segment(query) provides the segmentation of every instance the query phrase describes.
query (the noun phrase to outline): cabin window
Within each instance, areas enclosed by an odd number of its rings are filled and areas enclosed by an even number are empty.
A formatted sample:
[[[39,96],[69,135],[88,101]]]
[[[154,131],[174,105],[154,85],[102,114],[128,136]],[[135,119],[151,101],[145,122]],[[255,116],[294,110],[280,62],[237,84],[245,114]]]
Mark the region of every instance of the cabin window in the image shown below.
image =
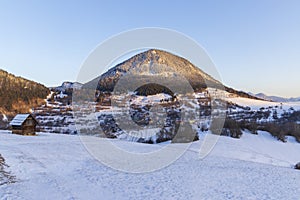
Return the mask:
[[[29,125],[33,125],[33,120],[29,119],[31,120],[27,120],[26,124]]]

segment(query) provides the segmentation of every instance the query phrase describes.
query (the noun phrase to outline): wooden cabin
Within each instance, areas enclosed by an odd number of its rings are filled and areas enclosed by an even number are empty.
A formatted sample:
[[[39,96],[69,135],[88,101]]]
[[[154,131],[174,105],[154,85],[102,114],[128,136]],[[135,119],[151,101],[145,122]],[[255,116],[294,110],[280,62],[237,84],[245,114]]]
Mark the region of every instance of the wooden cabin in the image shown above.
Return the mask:
[[[10,123],[11,129],[12,127],[12,132],[13,134],[28,135],[35,135],[36,127],[37,123],[38,124],[35,118],[30,114],[17,114]]]

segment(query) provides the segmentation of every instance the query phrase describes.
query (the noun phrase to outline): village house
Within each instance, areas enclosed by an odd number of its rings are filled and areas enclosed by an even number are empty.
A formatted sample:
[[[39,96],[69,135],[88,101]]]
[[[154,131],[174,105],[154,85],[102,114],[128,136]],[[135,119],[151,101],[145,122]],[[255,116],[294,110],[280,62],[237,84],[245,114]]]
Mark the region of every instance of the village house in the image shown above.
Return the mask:
[[[12,133],[16,134],[25,135],[35,135],[36,127],[37,123],[38,124],[35,118],[30,114],[17,114],[10,123],[10,125],[12,129]]]

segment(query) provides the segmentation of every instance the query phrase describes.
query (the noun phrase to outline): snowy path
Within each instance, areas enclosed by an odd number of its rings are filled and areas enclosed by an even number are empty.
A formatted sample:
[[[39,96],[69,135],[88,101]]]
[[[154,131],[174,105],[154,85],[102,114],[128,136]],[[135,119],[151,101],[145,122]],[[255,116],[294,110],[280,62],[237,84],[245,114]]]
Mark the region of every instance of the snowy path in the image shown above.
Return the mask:
[[[198,158],[197,149],[200,142],[193,144],[190,149],[178,160],[170,166],[156,172],[143,174],[131,174],[117,171],[105,166],[89,155],[81,143],[79,137],[66,135],[42,134],[36,137],[26,137],[0,132],[0,152],[5,158],[10,170],[17,178],[17,183],[0,186],[0,199],[31,199],[136,199],[246,199],[299,199],[300,193],[300,172],[290,168],[289,164],[295,159],[300,157],[300,145],[292,142],[284,145],[282,152],[286,151],[299,152],[298,155],[294,155],[286,159],[277,151],[273,154],[266,150],[258,148],[264,145],[274,145],[274,149],[278,148],[281,144],[264,136],[255,138],[251,136],[245,135],[245,139],[239,140],[222,137],[211,155],[202,160]],[[124,145],[134,146],[136,143],[120,142]],[[257,145],[248,146],[250,141]],[[259,143],[265,139],[267,141]],[[138,144],[139,149],[142,144]],[[261,163],[250,162],[256,161]]]

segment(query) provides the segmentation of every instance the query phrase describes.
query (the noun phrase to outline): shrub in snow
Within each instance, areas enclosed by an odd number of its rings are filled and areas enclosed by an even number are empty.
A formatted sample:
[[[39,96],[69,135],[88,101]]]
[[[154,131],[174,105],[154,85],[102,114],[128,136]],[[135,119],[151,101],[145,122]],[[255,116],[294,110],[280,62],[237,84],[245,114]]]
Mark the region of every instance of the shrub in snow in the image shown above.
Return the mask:
[[[185,122],[179,127],[179,131],[175,133],[177,134],[172,138],[172,143],[187,143],[199,140],[198,136],[195,131],[194,131],[189,123]]]
[[[300,170],[300,162],[296,164],[294,168],[298,170]]]
[[[224,124],[224,125],[221,131],[221,135],[229,136],[235,138],[240,138],[242,134],[242,132],[238,122],[232,119],[228,118],[226,118]],[[215,130],[214,129],[210,129],[212,130],[212,132],[213,134]]]
[[[198,125],[198,127],[201,131],[202,132],[208,131],[209,127],[208,129],[208,124],[206,123],[200,123],[202,124]]]

